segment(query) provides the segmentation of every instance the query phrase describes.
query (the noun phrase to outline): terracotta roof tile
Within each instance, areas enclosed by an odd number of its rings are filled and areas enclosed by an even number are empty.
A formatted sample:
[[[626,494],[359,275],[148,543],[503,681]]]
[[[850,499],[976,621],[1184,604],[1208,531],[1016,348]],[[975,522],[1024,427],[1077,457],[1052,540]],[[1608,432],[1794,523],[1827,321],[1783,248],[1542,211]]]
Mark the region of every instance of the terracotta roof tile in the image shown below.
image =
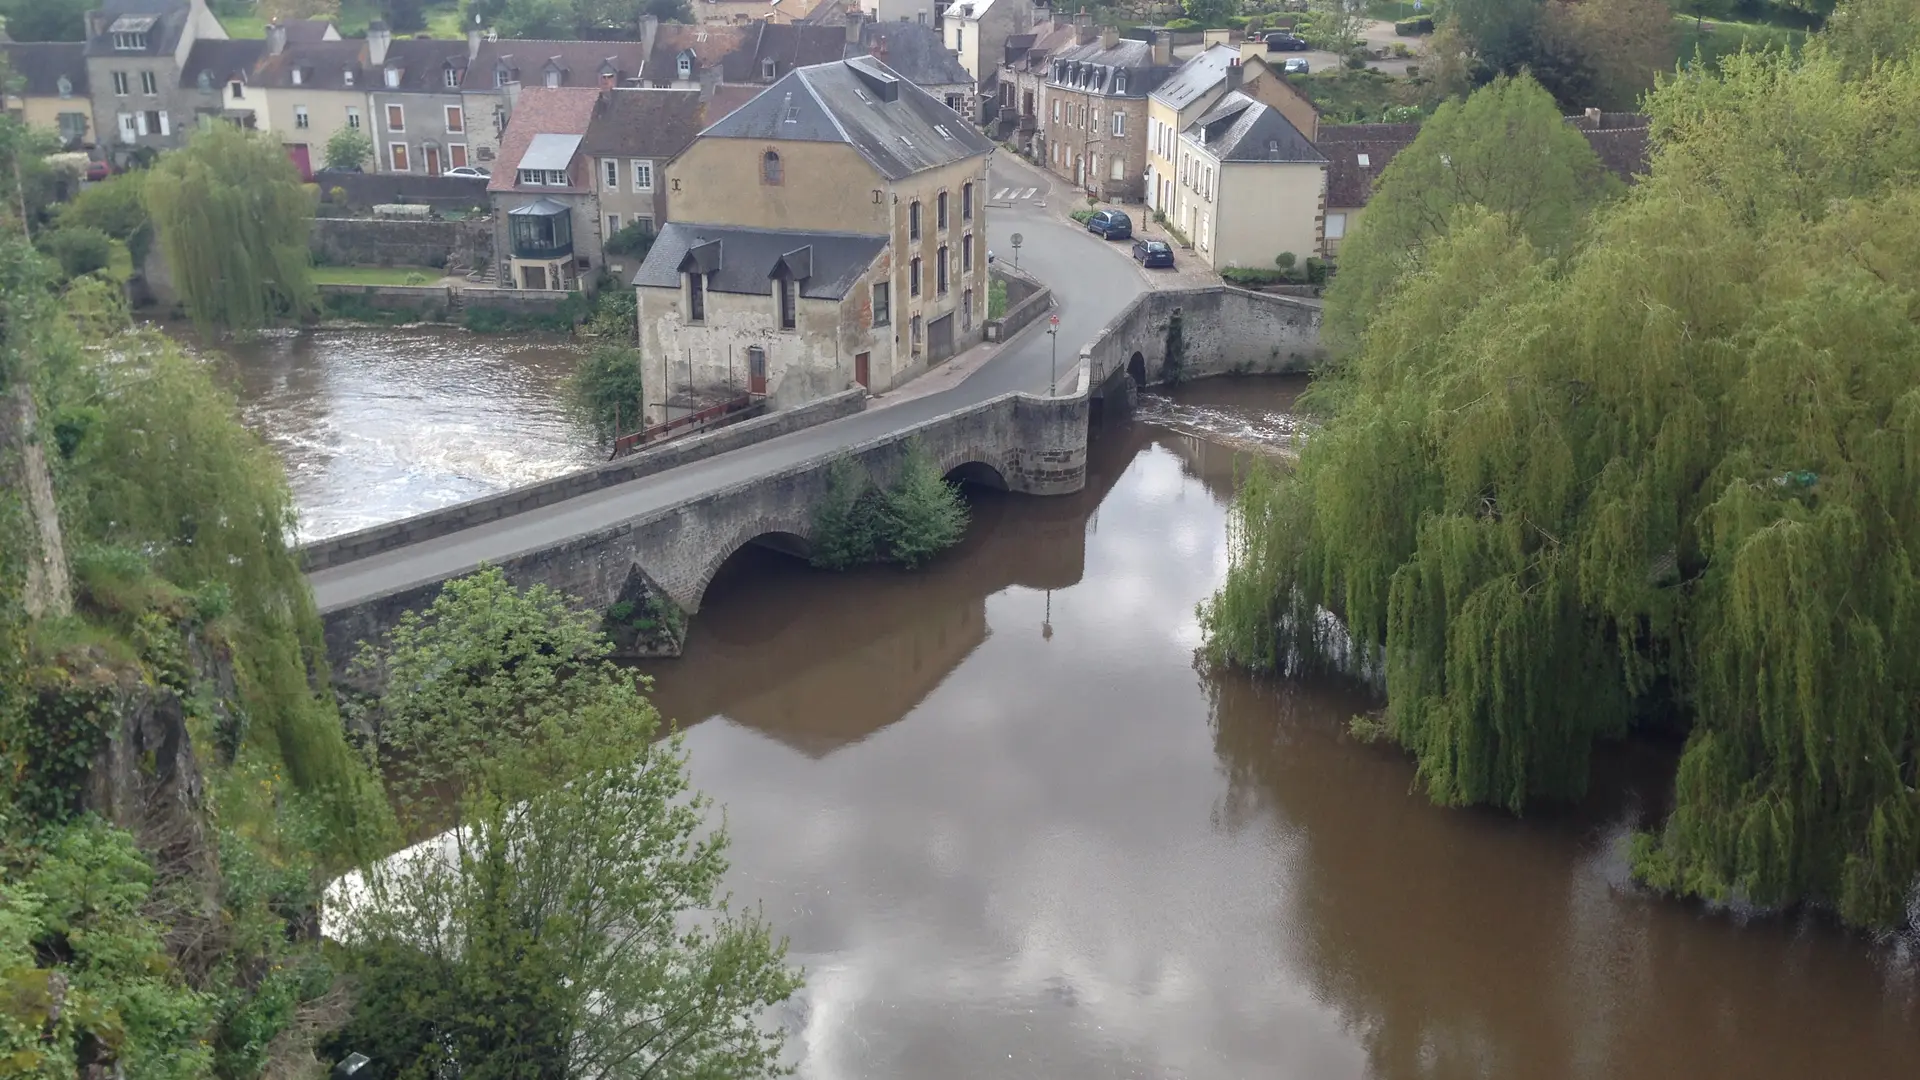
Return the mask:
[[[498,159],[488,185],[489,192],[518,191],[518,164],[535,136],[540,134],[585,135],[594,116],[596,105],[603,91],[587,87],[547,88],[531,87],[520,91],[507,128],[502,136]],[[584,179],[576,167],[571,178],[575,187],[526,189],[560,194],[585,190],[578,186]]]

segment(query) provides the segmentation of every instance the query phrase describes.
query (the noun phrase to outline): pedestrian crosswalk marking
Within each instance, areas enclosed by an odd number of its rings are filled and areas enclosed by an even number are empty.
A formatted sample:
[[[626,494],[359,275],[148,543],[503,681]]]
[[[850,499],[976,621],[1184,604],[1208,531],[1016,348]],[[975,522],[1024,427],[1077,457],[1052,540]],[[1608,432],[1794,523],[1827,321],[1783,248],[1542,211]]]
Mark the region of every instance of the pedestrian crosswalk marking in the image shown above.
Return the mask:
[[[994,193],[993,199],[997,201],[1014,201],[1032,198],[1037,192],[1037,187],[1029,187],[1024,189],[1016,188],[1001,188]]]

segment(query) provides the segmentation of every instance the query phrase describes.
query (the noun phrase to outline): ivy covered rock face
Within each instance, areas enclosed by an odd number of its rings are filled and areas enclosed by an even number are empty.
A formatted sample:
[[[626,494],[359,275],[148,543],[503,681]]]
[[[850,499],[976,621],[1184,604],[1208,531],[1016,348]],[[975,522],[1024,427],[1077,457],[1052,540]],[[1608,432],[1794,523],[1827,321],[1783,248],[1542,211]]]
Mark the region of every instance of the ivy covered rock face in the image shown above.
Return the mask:
[[[1860,927],[1902,924],[1920,878],[1920,588],[1920,301],[1920,199],[1912,185],[1920,131],[1884,121],[1920,105],[1920,69],[1911,58],[1864,70],[1817,40],[1800,61],[1765,55],[1726,59],[1722,74],[1671,80],[1647,99],[1655,143],[1651,173],[1623,197],[1546,218],[1471,198],[1456,199],[1393,256],[1368,261],[1369,276],[1329,295],[1329,323],[1354,329],[1347,355],[1312,395],[1329,418],[1292,475],[1258,477],[1243,493],[1236,566],[1204,615],[1214,659],[1282,669],[1328,663],[1348,640],[1386,675],[1384,731],[1411,751],[1436,802],[1511,807],[1582,795],[1594,741],[1676,721],[1688,732],[1668,820],[1635,843],[1635,870],[1659,890],[1773,906],[1822,904]],[[1401,166],[1469,152],[1428,130],[1382,177],[1380,199],[1391,198]],[[1355,245],[1375,226],[1411,218],[1373,207]]]

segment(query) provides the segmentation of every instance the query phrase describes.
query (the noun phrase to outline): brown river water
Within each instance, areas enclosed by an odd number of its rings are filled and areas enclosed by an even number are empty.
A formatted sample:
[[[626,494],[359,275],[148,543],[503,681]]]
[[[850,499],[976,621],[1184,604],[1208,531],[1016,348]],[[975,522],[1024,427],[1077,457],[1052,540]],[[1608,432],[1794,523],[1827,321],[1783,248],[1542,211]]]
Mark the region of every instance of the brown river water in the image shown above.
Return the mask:
[[[1920,945],[1842,935],[1820,920],[1757,917],[1648,897],[1627,878],[1623,838],[1658,810],[1671,771],[1671,747],[1623,747],[1601,754],[1594,794],[1579,810],[1510,816],[1430,807],[1402,754],[1350,740],[1344,722],[1371,702],[1352,687],[1263,680],[1197,668],[1195,608],[1224,574],[1227,502],[1249,446],[1284,444],[1298,432],[1286,411],[1297,382],[1237,379],[1186,387],[1095,445],[1086,492],[1060,500],[974,493],[974,523],[963,546],[925,571],[829,575],[755,548],[731,561],[709,592],[682,659],[648,664],[661,710],[686,728],[694,782],[726,808],[736,898],[758,902],[808,972],[808,988],[782,1015],[802,1078],[1694,1078],[1920,1078]],[[552,348],[432,332],[378,332],[271,345],[243,359],[245,410],[287,457],[310,528],[386,520],[584,461],[551,395],[567,360]]]

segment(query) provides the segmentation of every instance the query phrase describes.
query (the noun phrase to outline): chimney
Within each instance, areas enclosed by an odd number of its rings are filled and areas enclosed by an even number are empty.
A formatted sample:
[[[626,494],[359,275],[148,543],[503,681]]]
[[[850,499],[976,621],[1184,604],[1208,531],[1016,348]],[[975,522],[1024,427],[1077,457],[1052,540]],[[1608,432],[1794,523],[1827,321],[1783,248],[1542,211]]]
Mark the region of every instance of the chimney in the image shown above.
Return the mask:
[[[1590,107],[1584,110],[1584,119],[1587,127],[1598,130],[1602,125],[1602,109]]]
[[[287,42],[288,31],[285,25],[275,21],[267,26],[266,33],[267,53],[271,56],[279,56],[284,52]]]
[[[484,35],[480,23],[480,15],[475,15],[474,24],[467,29],[467,56],[469,63],[475,60],[484,39]]]
[[[1240,61],[1237,57],[1230,61],[1225,73],[1225,93],[1231,93],[1239,89],[1242,81],[1243,69]]]
[[[1081,45],[1090,44],[1098,38],[1098,28],[1093,25],[1091,16],[1084,8],[1073,18],[1076,31],[1076,44]]]
[[[1172,31],[1163,29],[1154,29],[1152,33],[1151,64],[1157,67],[1163,67],[1170,66],[1172,62]]]
[[[1101,29],[1099,38],[1102,49],[1112,49],[1117,45],[1119,38],[1117,29],[1109,26]]]
[[[376,68],[384,67],[385,61],[392,39],[392,32],[384,21],[375,20],[368,24],[366,34],[369,62],[370,66]]]
[[[858,45],[862,38],[862,29],[865,21],[863,12],[856,8],[849,6],[846,12],[846,42],[850,45]]]

